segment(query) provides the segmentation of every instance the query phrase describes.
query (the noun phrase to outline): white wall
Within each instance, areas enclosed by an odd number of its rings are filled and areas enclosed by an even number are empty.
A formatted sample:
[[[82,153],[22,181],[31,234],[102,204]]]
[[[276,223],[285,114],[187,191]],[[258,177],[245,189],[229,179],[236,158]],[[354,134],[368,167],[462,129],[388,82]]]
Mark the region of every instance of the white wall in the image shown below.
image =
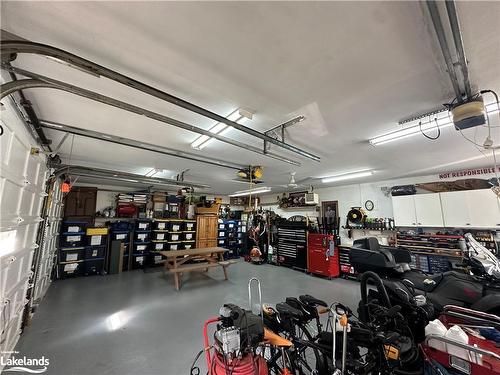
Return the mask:
[[[374,209],[368,213],[368,217],[382,217],[393,218],[393,211],[391,195],[384,194],[382,188],[386,188],[390,189],[392,186],[433,182],[439,181],[439,175],[425,175],[427,176],[412,177],[389,180],[377,182],[315,189],[314,192],[319,194],[320,202],[334,200],[338,201],[341,226],[345,225],[346,216],[351,207],[364,207],[365,201],[370,200],[374,202]],[[261,201],[265,208],[271,209],[281,216],[287,218],[296,215],[301,215],[311,217],[317,217],[319,213],[315,211],[315,208],[288,210],[288,209],[278,209],[277,196],[282,194],[275,193],[262,196]],[[351,243],[346,230],[340,229],[341,242],[345,244]],[[481,178],[487,179],[495,176],[494,174],[477,176]],[[465,176],[464,178],[472,178],[469,176]]]

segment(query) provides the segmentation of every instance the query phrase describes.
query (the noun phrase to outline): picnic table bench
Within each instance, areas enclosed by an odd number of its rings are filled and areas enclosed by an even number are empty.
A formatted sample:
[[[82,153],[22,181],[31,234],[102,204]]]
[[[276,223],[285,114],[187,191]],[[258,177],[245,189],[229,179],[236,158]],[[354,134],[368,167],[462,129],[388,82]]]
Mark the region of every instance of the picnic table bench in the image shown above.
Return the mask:
[[[228,280],[227,267],[237,262],[234,260],[224,260],[223,254],[229,250],[218,247],[211,247],[210,248],[206,248],[179,250],[161,251],[159,253],[166,257],[164,264],[164,271],[174,275],[175,286],[176,290],[180,290],[180,279],[183,272],[202,271],[208,271],[209,268],[216,267],[222,267],[225,280]],[[196,261],[194,262],[186,263],[190,261]]]

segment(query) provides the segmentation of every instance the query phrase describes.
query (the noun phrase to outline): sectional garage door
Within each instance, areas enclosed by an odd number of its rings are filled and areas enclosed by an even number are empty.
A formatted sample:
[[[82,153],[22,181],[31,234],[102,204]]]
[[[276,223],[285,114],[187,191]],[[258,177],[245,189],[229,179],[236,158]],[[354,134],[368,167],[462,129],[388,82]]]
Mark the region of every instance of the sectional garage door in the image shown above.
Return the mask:
[[[45,156],[31,151],[36,145],[10,100],[3,100],[5,108],[1,113],[1,125],[4,133],[0,136],[0,288],[0,317],[1,327],[0,350],[9,351],[13,349],[19,337],[25,307],[28,302],[27,295],[28,289],[33,286],[35,273],[39,267],[33,267],[33,257],[38,247],[37,242],[38,229],[42,220],[40,216],[46,195],[45,190],[45,182],[49,173],[45,164]],[[46,267],[38,272],[41,281],[47,271]]]

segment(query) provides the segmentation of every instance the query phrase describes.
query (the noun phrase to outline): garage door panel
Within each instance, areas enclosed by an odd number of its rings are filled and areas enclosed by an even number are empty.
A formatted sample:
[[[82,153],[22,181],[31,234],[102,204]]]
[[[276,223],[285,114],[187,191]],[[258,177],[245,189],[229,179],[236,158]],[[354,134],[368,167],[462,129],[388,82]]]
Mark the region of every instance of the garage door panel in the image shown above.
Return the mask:
[[[22,187],[17,184],[13,183],[11,180],[3,179],[2,184],[2,196],[0,197],[1,209],[0,209],[2,220],[3,221],[7,220],[12,221],[13,219],[18,217],[18,210],[20,202],[22,195]]]
[[[2,324],[2,336],[0,340],[2,344],[2,350],[12,350],[19,338],[20,329],[27,300],[27,291],[32,282],[36,282],[32,270],[42,206],[44,201],[45,183],[49,174],[45,162],[46,158],[44,154],[32,155],[31,147],[39,147],[26,127],[23,118],[17,111],[15,104],[10,97],[1,101],[4,105],[1,122],[4,132],[0,139],[0,240],[1,244],[0,249],[0,306],[4,307],[0,312],[0,321],[4,323],[9,320],[7,325]],[[48,258],[50,251],[47,249],[43,265],[42,285],[45,291],[50,283],[49,277],[53,261]],[[49,246],[54,249],[57,244],[53,239]],[[57,207],[53,210],[58,211]]]
[[[38,177],[40,169],[40,161],[38,157],[32,155],[32,156],[28,158],[28,162],[25,175],[27,180],[32,186],[36,187],[40,186],[38,184]]]
[[[28,158],[30,154],[30,149],[27,149],[25,145],[20,141],[18,137],[14,136],[12,140],[12,143],[10,151],[10,159],[8,165],[8,170],[20,176],[25,176],[25,170]]]
[[[11,294],[13,290],[18,288],[22,280],[27,279],[31,271],[31,265],[33,254],[32,249],[24,249],[9,255],[9,259],[6,267],[2,269],[2,296],[7,296]]]
[[[9,163],[9,156],[11,155],[10,151],[11,143],[13,137],[13,133],[12,132],[6,124],[2,121],[0,121],[4,130],[4,134],[0,137],[0,163],[4,166],[8,165]]]
[[[21,202],[19,209],[19,215],[23,218],[29,217],[32,216],[32,213],[35,196],[35,193],[26,189],[23,189],[22,193]]]

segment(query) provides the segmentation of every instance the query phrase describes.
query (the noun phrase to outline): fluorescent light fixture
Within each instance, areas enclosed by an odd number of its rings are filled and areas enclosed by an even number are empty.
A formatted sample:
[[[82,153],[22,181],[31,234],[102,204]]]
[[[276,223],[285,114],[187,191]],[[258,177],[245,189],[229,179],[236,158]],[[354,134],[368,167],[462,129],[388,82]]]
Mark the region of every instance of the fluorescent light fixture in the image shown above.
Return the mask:
[[[374,174],[374,170],[359,170],[361,171],[357,171],[340,174],[323,178],[321,180],[322,183],[328,183],[341,181],[351,179],[366,177],[370,176]]]
[[[241,109],[237,109],[227,116],[228,120],[242,124],[247,120],[252,118],[253,113]],[[191,143],[191,147],[200,150],[202,149],[212,142],[216,138],[212,138],[206,135],[201,135]],[[208,130],[212,133],[222,135],[227,133],[232,127],[222,122],[218,122]]]
[[[369,140],[370,144],[376,146],[407,138],[421,134],[421,131],[428,131],[436,128],[436,119],[438,127],[441,129],[449,127],[453,125],[453,121],[449,111],[443,111],[431,116],[433,118],[426,121],[422,121],[420,126],[419,121],[416,121],[415,125],[407,126],[403,128],[374,138]],[[485,106],[488,114],[489,115],[499,112],[499,103],[492,103]]]
[[[241,196],[254,195],[266,193],[271,191],[272,189],[269,187],[260,187],[255,189],[251,189],[240,191],[238,191],[234,193],[229,195],[231,197],[237,197]]]

